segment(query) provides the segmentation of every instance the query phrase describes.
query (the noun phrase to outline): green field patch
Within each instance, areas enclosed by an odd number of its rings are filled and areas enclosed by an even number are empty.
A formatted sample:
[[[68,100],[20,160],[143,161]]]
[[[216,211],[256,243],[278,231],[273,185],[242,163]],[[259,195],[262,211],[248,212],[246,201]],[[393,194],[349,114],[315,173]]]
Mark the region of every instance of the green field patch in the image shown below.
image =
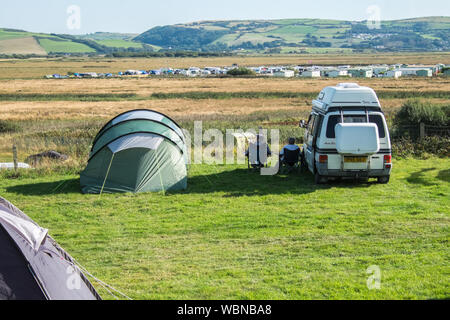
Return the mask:
[[[83,44],[70,41],[65,41],[46,39],[39,39],[40,44],[48,53],[53,52],[76,53],[84,53],[97,52],[92,48]]]
[[[0,40],[13,39],[20,38],[24,38],[29,36],[29,33],[25,32],[19,32],[5,31],[4,29],[0,29]]]
[[[233,45],[234,46],[239,45],[245,42],[250,42],[254,44],[262,43],[275,41],[276,39],[263,35],[265,34],[251,33],[244,33],[242,36],[238,37],[234,40],[228,42],[229,45]],[[218,42],[220,42],[219,39]]]
[[[227,34],[222,36],[214,41],[213,44],[218,43],[229,43],[234,42],[239,35],[240,34],[234,33],[232,34]]]
[[[45,34],[22,31],[11,29],[0,29],[0,40],[12,39],[25,38],[34,36],[38,37],[42,36],[50,38],[57,38],[56,36],[50,35]]]
[[[305,35],[310,33],[313,34],[317,29],[318,28],[312,26],[296,25],[291,25],[287,26],[281,27],[275,30],[271,31],[272,34],[294,34]]]
[[[339,35],[336,33],[340,32],[341,34],[346,32],[347,31],[351,29],[347,28],[343,28],[329,27],[327,28],[321,27],[317,29],[313,35],[320,37],[321,36],[326,36],[331,37],[335,35]]]
[[[281,25],[301,24],[307,23],[306,22],[310,19],[282,19],[280,20],[271,20],[270,22],[274,24]]]
[[[97,40],[96,42],[102,45],[110,47],[123,48],[142,48],[142,44],[141,43],[124,40],[118,39],[113,39],[111,40]]]

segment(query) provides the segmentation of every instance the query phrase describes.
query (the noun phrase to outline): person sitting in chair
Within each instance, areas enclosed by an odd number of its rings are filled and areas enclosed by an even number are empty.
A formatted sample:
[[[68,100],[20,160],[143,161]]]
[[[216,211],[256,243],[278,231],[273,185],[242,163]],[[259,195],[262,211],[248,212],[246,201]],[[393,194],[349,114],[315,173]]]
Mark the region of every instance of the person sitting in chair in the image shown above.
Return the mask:
[[[245,155],[248,159],[249,166],[255,168],[259,168],[264,167],[267,162],[267,157],[272,154],[264,136],[265,135],[258,134],[256,137],[256,141],[249,143],[249,148],[246,150]]]
[[[293,166],[297,165],[300,159],[300,150],[299,146],[295,144],[295,138],[289,138],[288,143],[288,144],[283,147],[280,153],[280,162],[285,165]]]

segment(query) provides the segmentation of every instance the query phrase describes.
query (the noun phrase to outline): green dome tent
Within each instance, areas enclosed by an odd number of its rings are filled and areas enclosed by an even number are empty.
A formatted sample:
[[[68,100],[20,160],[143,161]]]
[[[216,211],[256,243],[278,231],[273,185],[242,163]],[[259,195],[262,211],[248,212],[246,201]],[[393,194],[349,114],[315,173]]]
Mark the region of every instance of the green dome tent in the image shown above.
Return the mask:
[[[143,109],[126,111],[111,120],[99,131],[94,140],[87,166],[81,174],[80,179],[81,188],[83,193],[148,192],[182,190],[187,188],[187,169],[185,137],[180,127],[175,121],[164,115],[155,111]]]

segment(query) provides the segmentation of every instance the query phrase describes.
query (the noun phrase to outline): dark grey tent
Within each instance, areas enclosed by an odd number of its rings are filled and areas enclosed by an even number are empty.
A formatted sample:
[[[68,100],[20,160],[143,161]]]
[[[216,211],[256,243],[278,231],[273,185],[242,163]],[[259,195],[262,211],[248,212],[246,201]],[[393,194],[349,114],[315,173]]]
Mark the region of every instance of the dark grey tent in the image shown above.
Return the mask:
[[[0,300],[100,300],[100,297],[92,285],[84,275],[67,252],[62,249],[48,234],[48,230],[40,227],[26,215],[5,199],[0,196]]]
[[[102,128],[94,139],[87,166],[80,176],[81,189],[83,193],[149,192],[154,191],[170,191],[187,189],[187,175],[186,144],[185,137],[179,125],[167,116],[152,110],[140,109],[125,112],[112,119]]]

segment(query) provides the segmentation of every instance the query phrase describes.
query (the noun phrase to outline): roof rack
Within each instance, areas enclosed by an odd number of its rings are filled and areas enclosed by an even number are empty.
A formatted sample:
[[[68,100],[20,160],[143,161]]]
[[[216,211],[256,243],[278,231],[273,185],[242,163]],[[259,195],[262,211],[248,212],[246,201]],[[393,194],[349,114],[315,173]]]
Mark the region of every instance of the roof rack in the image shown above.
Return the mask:
[[[340,83],[336,86],[340,87],[347,88],[360,88],[360,86],[356,83]]]
[[[322,112],[330,112],[334,107],[358,108],[381,109],[381,106],[377,96],[373,89],[364,86],[360,86],[356,83],[340,83],[335,86],[329,86],[324,88],[313,102],[313,108]]]

